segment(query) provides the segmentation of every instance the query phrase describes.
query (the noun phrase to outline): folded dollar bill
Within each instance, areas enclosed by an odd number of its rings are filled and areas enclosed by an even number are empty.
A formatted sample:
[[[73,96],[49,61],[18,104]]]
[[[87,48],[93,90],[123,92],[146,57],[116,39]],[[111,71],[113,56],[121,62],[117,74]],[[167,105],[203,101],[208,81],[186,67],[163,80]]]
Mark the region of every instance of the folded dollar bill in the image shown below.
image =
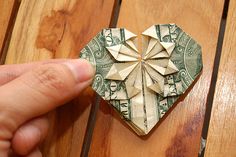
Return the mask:
[[[104,29],[95,36],[80,52],[80,57],[89,61],[96,69],[96,74],[91,87],[105,100],[114,107],[114,108],[135,132],[139,135],[146,135],[165,114],[182,94],[186,91],[202,70],[202,58],[200,45],[181,29],[181,28],[174,24],[162,24],[160,25],[153,25],[142,33],[143,36],[142,51],[139,51],[135,41],[136,35],[124,28],[110,28]]]

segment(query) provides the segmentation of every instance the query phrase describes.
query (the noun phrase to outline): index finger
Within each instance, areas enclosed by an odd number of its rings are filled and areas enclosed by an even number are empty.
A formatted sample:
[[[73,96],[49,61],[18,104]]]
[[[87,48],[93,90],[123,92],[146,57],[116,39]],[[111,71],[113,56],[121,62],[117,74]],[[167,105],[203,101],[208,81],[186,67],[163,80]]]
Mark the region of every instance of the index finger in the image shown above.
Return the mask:
[[[52,59],[50,60],[42,61],[27,63],[20,64],[2,65],[0,67],[0,86],[9,82],[13,80],[18,77],[24,73],[29,71],[35,68],[40,65],[51,63],[60,63],[68,61],[70,59]]]

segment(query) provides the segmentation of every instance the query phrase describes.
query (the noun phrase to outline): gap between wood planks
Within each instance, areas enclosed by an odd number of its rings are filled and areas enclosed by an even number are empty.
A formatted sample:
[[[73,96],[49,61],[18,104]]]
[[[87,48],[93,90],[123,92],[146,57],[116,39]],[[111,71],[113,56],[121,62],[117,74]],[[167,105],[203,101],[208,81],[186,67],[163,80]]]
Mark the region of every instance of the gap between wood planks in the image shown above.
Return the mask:
[[[220,24],[220,27],[218,37],[216,52],[213,69],[212,78],[209,91],[207,100],[206,104],[206,108],[204,121],[203,125],[202,134],[201,145],[201,147],[199,153],[199,157],[204,157],[205,149],[205,145],[207,138],[208,131],[211,114],[214,96],[216,85],[217,80],[218,72],[220,61],[222,50],[223,43],[224,39],[225,31],[226,24],[228,11],[229,3],[230,0],[225,0],[224,3],[224,7]]]
[[[20,5],[21,1],[19,0],[15,0],[13,6],[12,10],[8,24],[5,36],[3,41],[2,48],[1,50],[0,48],[0,65],[4,64],[5,62],[6,57],[8,50],[9,45],[12,33],[15,23],[15,22],[17,15]]]
[[[96,121],[96,117],[99,107],[101,100],[101,96],[96,93],[94,93],[95,97],[95,99],[91,107],[90,114],[88,120],[86,131],[84,138],[83,144],[80,157],[87,157],[89,152],[92,139],[93,132],[95,125]],[[109,26],[110,28],[112,27],[116,27],[116,26],[118,19],[120,8],[122,1],[123,0],[115,0],[115,4],[114,4],[112,16]]]

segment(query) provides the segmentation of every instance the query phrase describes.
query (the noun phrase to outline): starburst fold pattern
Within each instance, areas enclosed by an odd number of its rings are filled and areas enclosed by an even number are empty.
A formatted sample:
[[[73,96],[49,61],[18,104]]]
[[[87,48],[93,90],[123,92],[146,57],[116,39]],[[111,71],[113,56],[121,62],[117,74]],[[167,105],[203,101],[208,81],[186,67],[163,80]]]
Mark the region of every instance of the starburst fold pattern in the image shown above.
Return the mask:
[[[106,100],[119,99],[129,99],[133,97],[143,90],[142,86],[143,84],[150,89],[160,95],[164,97],[177,95],[182,94],[182,86],[181,82],[177,83],[173,83],[171,74],[178,72],[178,69],[175,65],[170,58],[175,46],[175,42],[160,42],[158,38],[152,35],[153,33],[147,31],[142,34],[146,36],[148,45],[144,53],[139,53],[133,41],[136,36],[132,33],[125,30],[129,37],[126,41],[126,45],[122,44],[106,47],[107,49],[117,62],[113,64],[111,68],[105,78],[111,80],[116,80],[125,81],[126,88],[128,96],[127,98],[126,93],[120,93],[114,97],[110,97],[110,93],[105,98]]]

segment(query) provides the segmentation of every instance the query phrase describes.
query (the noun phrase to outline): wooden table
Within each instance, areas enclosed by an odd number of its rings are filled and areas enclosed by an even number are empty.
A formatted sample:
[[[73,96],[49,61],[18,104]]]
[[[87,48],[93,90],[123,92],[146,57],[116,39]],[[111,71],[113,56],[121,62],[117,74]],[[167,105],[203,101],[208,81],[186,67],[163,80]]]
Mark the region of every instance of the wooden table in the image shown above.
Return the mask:
[[[45,157],[76,157],[80,156],[101,157],[147,157],[151,156],[166,157],[193,157],[198,156],[201,140],[207,138],[205,153],[205,157],[236,157],[236,151],[236,44],[236,0],[218,0],[172,0],[125,0],[121,1],[115,0],[0,0],[0,60],[2,64],[20,63],[53,58],[77,58],[80,51],[92,37],[96,35],[102,28],[111,27],[125,27],[138,35],[148,27],[154,24],[167,23],[176,23],[186,32],[192,36],[202,46],[203,56],[203,71],[199,79],[188,93],[186,97],[178,103],[163,121],[147,136],[139,137],[132,131],[127,126],[112,109],[105,102],[101,102],[99,107],[95,102],[94,92],[88,89],[67,105],[59,108],[49,114],[51,123],[48,137],[41,147]]]

